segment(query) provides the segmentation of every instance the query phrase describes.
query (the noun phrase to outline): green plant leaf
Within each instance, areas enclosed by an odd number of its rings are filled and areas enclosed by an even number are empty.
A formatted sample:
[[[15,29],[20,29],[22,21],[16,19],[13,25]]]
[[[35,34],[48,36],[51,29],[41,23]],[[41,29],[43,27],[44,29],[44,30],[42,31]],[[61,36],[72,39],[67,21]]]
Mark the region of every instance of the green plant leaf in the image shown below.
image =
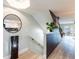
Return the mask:
[[[47,24],[47,29],[50,31],[55,30],[53,29],[58,28],[57,24],[56,26],[55,23],[52,22],[48,23],[47,21],[46,26]]]

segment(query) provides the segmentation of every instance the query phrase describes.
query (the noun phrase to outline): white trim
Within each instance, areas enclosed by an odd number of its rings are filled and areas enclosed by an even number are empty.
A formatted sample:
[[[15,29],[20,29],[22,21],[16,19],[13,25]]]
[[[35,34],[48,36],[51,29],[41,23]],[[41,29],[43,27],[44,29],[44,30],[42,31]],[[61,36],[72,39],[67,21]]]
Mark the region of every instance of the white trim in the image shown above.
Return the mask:
[[[19,54],[21,54],[27,51],[28,49],[29,48],[24,48],[26,49],[21,49],[23,50],[19,51]],[[8,56],[3,57],[3,59],[10,59],[10,56],[12,55],[8,55]]]

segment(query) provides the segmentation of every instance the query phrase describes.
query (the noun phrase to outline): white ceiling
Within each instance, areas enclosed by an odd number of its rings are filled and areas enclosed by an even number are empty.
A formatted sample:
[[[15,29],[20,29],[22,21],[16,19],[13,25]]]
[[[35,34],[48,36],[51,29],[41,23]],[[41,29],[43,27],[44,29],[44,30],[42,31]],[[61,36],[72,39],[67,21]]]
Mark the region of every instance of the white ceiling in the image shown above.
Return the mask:
[[[45,12],[49,10],[50,8],[56,15],[64,17],[62,16],[74,16],[74,10],[75,6],[74,8],[75,4],[75,0],[30,0],[30,7],[27,9],[35,10],[36,11]],[[7,4],[5,0],[4,1],[5,6]],[[24,11],[28,10],[26,9],[24,10],[22,11]]]
[[[51,10],[56,14],[60,16],[73,16],[74,14],[74,12],[75,0],[30,0],[31,6],[30,8],[35,9],[33,10],[45,11],[49,9],[53,9]]]
[[[30,0],[31,6],[31,8],[35,9],[40,10],[53,9],[55,11],[68,11],[69,9],[69,11],[73,9],[74,9],[74,2],[75,4],[74,0]]]

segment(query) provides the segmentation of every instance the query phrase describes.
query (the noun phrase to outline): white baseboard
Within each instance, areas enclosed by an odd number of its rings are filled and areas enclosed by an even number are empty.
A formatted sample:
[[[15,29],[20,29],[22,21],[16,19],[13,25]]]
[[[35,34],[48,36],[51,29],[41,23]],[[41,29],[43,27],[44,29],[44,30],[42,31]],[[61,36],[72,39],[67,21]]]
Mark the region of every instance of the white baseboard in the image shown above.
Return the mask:
[[[19,54],[21,54],[27,51],[29,49],[27,48],[21,50],[20,49]],[[3,57],[3,59],[10,59],[10,56],[12,55],[8,55],[8,56]]]

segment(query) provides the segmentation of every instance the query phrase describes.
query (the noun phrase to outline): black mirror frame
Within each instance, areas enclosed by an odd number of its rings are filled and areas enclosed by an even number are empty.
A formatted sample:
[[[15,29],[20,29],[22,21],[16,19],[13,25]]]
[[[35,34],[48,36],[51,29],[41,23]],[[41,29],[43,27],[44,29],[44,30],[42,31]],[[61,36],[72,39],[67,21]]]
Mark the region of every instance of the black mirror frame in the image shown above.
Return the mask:
[[[22,27],[22,21],[21,20],[17,15],[13,14],[10,14],[6,15],[3,19],[3,26],[6,31],[10,33],[16,33],[20,31]],[[4,20],[5,20],[7,16],[10,16],[8,15],[13,15],[17,17],[21,23],[21,26],[19,30],[15,32],[11,32],[5,29],[5,27]]]

